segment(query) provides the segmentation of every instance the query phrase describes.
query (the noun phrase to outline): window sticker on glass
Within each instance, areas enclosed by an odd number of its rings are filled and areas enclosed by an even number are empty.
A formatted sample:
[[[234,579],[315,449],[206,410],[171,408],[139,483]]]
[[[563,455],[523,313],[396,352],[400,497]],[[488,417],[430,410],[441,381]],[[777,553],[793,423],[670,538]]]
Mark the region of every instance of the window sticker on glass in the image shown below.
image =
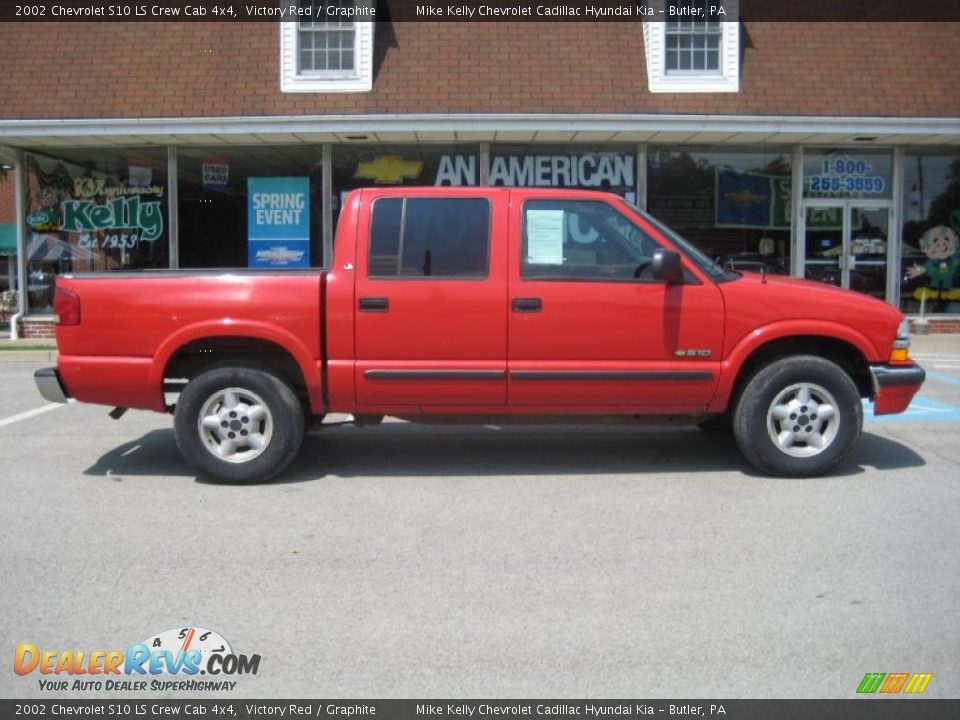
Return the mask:
[[[526,214],[527,256],[527,263],[545,265],[561,265],[563,261],[563,252],[564,230],[563,224],[564,210],[537,210],[529,209]]]

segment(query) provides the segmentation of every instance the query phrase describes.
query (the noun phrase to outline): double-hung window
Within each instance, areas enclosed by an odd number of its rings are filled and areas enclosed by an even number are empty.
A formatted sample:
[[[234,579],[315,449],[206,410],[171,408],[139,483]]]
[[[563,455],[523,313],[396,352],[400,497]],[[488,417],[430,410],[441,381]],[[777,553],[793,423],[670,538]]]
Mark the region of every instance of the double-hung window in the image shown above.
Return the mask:
[[[369,91],[372,87],[374,23],[368,9],[373,7],[373,0],[298,0],[297,7],[301,10],[300,21],[281,22],[281,88],[283,92],[356,92]]]
[[[739,92],[739,39],[738,2],[723,2],[725,15],[717,15],[716,8],[720,6],[713,0],[662,0],[663,20],[644,22],[644,36],[649,88],[651,92]]]

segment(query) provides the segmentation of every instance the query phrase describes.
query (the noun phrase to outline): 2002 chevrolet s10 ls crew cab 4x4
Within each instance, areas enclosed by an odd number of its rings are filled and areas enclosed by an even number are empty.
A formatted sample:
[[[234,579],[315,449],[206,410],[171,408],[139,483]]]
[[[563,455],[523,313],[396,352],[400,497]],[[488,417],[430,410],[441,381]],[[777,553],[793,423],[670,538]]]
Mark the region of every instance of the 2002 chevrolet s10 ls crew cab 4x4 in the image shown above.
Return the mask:
[[[353,414],[359,424],[375,422],[387,415],[416,420],[495,423],[541,420],[633,422],[682,418],[711,429],[731,429],[742,452],[757,468],[774,475],[809,476],[825,473],[850,451],[862,431],[862,398],[872,398],[876,414],[903,412],[920,386],[925,372],[908,358],[907,325],[898,311],[875,299],[812,282],[724,270],[650,216],[613,194],[526,188],[404,188],[353,190],[343,205],[328,270],[140,272],[134,275],[62,275],[55,286],[59,365],[35,373],[43,397],[118,406],[173,412],[177,444],[188,461],[204,475],[235,481],[261,481],[279,474],[299,452],[307,422],[333,412]],[[182,389],[174,405],[166,401],[171,389]]]

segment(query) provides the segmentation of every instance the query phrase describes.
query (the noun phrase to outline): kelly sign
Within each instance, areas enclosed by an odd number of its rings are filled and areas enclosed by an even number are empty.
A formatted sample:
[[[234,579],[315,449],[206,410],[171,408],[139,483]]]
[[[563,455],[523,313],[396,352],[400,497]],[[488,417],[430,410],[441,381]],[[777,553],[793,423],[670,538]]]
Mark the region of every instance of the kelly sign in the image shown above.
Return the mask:
[[[138,195],[124,197],[115,197],[102,205],[90,200],[67,200],[62,203],[63,220],[59,230],[74,233],[90,233],[103,230],[122,229],[139,231],[141,240],[152,241],[158,238],[163,230],[163,218],[159,201],[142,201]]]
[[[260,178],[250,177],[248,181],[248,267],[310,267],[310,190],[308,177],[278,177]]]

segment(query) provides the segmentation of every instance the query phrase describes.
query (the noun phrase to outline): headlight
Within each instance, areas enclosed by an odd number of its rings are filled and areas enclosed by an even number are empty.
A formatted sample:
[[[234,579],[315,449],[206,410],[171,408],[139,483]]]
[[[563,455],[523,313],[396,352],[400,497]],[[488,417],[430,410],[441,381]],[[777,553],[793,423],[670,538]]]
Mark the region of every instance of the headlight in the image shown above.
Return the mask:
[[[909,344],[909,321],[905,318],[900,324],[898,328],[897,335],[897,340],[906,340]]]

